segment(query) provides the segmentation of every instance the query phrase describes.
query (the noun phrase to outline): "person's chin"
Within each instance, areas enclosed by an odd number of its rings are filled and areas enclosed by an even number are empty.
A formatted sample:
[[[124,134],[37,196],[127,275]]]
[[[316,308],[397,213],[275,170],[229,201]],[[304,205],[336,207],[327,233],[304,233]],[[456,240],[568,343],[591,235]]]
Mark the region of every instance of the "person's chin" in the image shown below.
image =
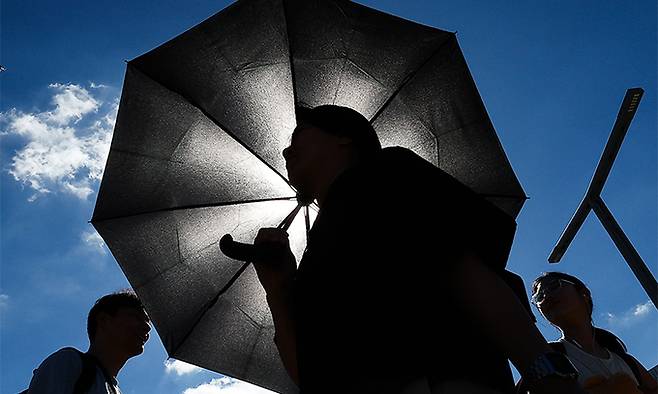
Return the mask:
[[[141,341],[138,343],[134,345],[132,351],[134,354],[132,355],[138,355],[143,353],[146,342],[141,342]]]
[[[131,357],[138,356],[144,352],[144,345],[141,345],[137,346],[132,350],[130,358]]]

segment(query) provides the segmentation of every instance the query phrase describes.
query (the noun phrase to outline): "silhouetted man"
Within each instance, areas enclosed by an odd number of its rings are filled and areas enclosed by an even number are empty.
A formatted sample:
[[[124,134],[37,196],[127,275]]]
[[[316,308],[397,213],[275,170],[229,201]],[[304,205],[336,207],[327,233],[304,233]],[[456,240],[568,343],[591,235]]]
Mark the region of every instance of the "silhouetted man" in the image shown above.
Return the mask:
[[[35,371],[28,390],[29,394],[60,394],[85,393],[98,394],[102,393],[121,394],[116,377],[128,359],[142,353],[150,331],[150,321],[139,298],[133,292],[119,292],[103,296],[97,300],[88,315],[87,328],[90,344],[89,350],[85,354],[71,347],[61,349],[47,357]]]

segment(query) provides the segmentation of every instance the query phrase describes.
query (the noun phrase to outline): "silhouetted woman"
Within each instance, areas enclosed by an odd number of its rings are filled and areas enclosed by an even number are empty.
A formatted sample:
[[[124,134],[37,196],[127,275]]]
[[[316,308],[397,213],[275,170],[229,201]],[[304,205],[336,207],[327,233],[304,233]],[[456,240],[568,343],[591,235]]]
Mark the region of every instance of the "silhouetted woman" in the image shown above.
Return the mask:
[[[592,317],[593,303],[591,293],[582,281],[575,277],[561,272],[547,272],[533,281],[532,288],[532,300],[545,318],[562,332],[562,338],[552,344],[555,350],[566,354],[579,372],[579,382],[589,393],[622,393],[626,394],[645,393],[656,394],[657,386],[655,380],[637,360],[627,353],[625,345],[618,337],[608,331],[593,326]]]

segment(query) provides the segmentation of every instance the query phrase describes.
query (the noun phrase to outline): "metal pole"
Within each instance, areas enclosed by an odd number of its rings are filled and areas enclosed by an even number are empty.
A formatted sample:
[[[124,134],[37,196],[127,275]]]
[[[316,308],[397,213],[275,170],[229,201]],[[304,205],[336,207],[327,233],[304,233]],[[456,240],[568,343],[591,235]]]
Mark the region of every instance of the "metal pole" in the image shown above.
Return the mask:
[[[590,205],[622,255],[655,306],[658,308],[658,283],[651,272],[646,265],[609,210],[602,199],[598,195],[589,201]]]

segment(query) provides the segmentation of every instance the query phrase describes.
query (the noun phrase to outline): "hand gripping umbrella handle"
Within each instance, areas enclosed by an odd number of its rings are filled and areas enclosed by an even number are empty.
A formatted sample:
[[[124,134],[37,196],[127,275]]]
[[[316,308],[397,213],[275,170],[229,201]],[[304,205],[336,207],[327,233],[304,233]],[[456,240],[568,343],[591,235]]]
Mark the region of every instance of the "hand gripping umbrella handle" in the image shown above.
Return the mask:
[[[254,245],[235,241],[230,234],[225,234],[220,240],[219,245],[222,252],[228,257],[236,260],[249,262],[253,261],[262,254],[262,250]]]
[[[228,257],[240,261],[251,262],[255,260],[262,260],[273,254],[271,253],[277,253],[277,250],[273,250],[271,246],[265,245],[256,246],[252,244],[243,243],[234,241],[230,234],[225,234],[220,240],[219,246],[221,251]],[[296,207],[277,227],[286,231],[303,205],[300,202]]]

